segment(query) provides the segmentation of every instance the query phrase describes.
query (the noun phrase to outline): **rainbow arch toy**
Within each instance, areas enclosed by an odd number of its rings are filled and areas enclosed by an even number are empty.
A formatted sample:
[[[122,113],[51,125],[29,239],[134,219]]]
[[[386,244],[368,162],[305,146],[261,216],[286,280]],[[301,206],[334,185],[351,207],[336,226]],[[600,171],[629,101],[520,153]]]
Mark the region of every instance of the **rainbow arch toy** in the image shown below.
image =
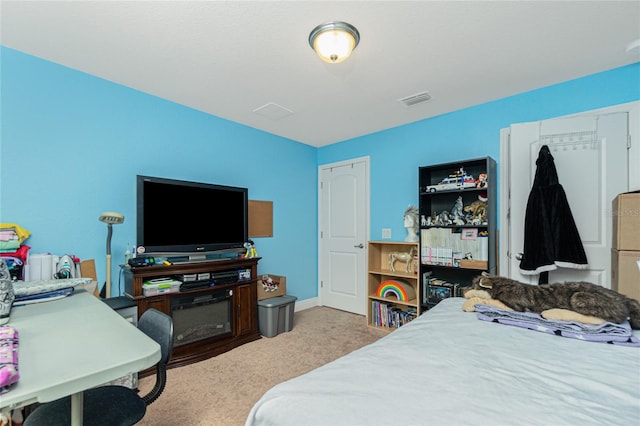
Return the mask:
[[[395,296],[399,301],[403,301],[408,302],[416,297],[415,290],[411,285],[405,282],[396,280],[387,280],[380,283],[377,288],[376,293],[376,297],[388,297]]]

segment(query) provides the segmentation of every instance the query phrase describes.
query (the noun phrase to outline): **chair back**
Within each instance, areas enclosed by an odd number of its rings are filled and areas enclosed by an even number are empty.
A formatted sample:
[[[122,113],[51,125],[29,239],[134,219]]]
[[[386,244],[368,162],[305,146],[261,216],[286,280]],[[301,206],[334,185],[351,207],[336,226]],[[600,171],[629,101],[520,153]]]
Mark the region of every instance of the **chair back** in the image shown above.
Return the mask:
[[[145,311],[138,321],[138,328],[147,335],[159,344],[161,349],[161,358],[156,367],[156,382],[154,388],[146,395],[142,397],[147,405],[153,403],[161,394],[166,384],[166,366],[170,358],[173,346],[173,322],[172,317],[153,308],[150,308]]]

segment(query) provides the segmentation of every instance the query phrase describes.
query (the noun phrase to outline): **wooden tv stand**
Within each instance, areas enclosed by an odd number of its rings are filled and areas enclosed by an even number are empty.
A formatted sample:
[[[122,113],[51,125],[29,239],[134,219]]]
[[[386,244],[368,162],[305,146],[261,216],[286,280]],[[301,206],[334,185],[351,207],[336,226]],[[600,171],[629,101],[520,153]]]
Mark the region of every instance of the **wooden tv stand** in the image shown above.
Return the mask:
[[[231,301],[232,335],[217,336],[174,347],[168,367],[176,367],[207,359],[230,350],[245,343],[259,339],[257,293],[257,265],[260,258],[250,259],[228,259],[168,265],[158,265],[132,268],[124,266],[125,295],[136,301],[139,318],[148,308],[154,308],[171,315],[171,299],[175,297],[183,297],[187,295],[204,295],[216,290],[229,289],[233,292]],[[251,269],[250,279],[211,287],[183,292],[163,293],[151,296],[144,296],[142,286],[145,281],[156,278],[167,277],[179,275],[228,271],[239,269]]]

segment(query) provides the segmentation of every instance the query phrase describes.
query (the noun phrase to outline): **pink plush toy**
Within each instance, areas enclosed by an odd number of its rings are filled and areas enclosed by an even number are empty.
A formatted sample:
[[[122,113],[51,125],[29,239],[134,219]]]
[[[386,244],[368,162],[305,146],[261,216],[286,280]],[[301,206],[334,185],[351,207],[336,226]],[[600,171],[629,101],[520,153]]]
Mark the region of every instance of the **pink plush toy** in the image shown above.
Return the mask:
[[[17,383],[19,378],[18,363],[18,357],[19,335],[17,330],[10,326],[0,326],[0,394],[7,392],[13,384]]]

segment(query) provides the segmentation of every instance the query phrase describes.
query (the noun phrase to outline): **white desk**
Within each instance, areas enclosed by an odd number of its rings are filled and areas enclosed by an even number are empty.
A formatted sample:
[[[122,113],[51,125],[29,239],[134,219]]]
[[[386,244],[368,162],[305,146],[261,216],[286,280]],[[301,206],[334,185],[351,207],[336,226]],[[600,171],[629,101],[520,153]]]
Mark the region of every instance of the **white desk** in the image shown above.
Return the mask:
[[[155,365],[160,359],[160,346],[154,341],[136,328],[101,301],[83,290],[77,290],[74,294],[64,299],[12,308],[9,324],[18,330],[20,339],[19,356],[20,379],[16,387],[0,396],[0,410],[4,411],[36,402],[46,403],[72,394],[72,408],[73,424],[82,425],[82,391]]]

